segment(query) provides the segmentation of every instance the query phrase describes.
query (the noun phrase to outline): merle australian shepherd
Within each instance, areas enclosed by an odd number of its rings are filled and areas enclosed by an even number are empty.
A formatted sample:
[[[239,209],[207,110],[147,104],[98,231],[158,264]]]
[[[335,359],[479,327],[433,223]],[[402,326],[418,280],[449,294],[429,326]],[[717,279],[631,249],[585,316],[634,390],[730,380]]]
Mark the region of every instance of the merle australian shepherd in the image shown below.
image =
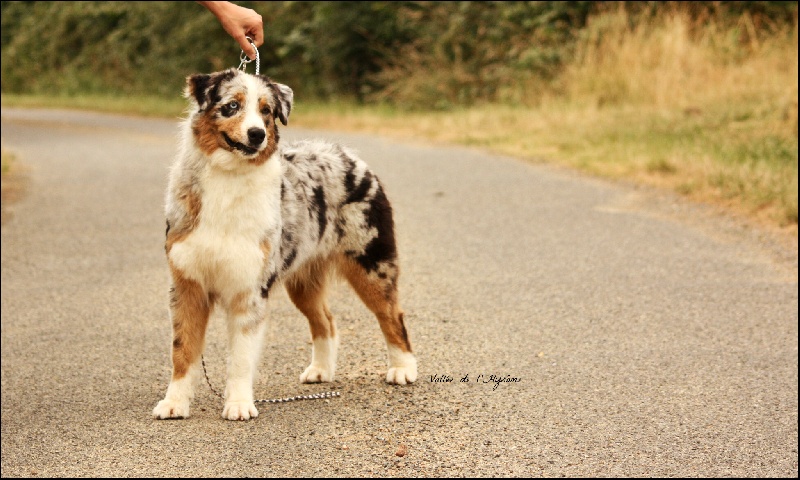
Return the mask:
[[[326,302],[326,287],[331,276],[343,276],[378,320],[388,348],[388,384],[409,384],[417,379],[417,367],[398,301],[398,260],[391,206],[379,179],[355,153],[338,144],[308,140],[285,145],[279,143],[278,120],[286,126],[293,100],[293,90],[268,78],[232,69],[216,73],[192,75],[187,80],[186,96],[190,104],[176,161],[171,169],[166,199],[167,234],[165,246],[171,273],[170,311],[173,333],[171,352],[173,369],[166,395],[152,411],[155,419],[188,418],[195,384],[202,374],[201,359],[209,316],[214,307],[226,315],[228,338],[228,360],[223,417],[230,420],[248,420],[258,415],[253,396],[253,384],[265,327],[266,302],[273,288],[282,283],[295,306],[308,318],[313,346],[310,364],[300,376],[301,383],[331,382],[335,374],[338,340],[335,322]]]

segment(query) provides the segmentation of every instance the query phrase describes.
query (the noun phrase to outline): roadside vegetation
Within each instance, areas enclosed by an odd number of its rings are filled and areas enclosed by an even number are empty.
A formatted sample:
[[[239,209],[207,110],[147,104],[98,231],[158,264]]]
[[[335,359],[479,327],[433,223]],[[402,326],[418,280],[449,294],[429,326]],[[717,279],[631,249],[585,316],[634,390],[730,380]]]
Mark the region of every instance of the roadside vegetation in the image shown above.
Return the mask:
[[[24,169],[19,163],[15,155],[11,152],[3,149],[1,153],[2,161],[2,181],[0,182],[2,192],[0,204],[0,223],[5,223],[11,216],[11,205],[19,200],[23,195],[25,190],[26,178]]]
[[[715,204],[768,225],[796,233],[798,217],[798,58],[796,22],[770,36],[758,36],[747,15],[726,28],[710,19],[698,33],[698,21],[679,9],[635,24],[623,8],[591,17],[576,46],[576,54],[553,84],[540,90],[532,104],[486,104],[435,111],[400,111],[387,107],[318,106],[304,110],[303,123],[320,128],[344,128],[476,146],[531,160],[553,162],[607,178],[627,179],[675,191],[697,201]]]
[[[695,201],[706,202],[797,238],[798,168],[798,53],[797,2],[278,2],[274,3],[242,2],[264,15],[267,37],[262,52],[262,72],[296,89],[293,126],[369,132],[402,138],[461,144],[540,162],[551,162],[607,178],[629,180],[674,191]],[[2,2],[2,105],[74,107],[162,116],[181,115],[183,78],[192,72],[217,70],[238,65],[238,50],[209,13],[192,2],[120,3],[104,2],[38,3]]]

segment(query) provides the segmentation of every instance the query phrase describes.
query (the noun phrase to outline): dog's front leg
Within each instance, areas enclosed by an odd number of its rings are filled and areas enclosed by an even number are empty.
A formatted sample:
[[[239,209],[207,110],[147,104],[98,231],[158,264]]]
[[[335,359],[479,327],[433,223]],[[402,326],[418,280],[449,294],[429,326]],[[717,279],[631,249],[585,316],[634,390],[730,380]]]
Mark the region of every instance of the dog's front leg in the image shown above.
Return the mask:
[[[172,377],[164,399],[159,402],[153,411],[153,416],[158,419],[175,419],[188,418],[190,405],[194,392],[194,386],[200,373],[200,357],[203,351],[206,329],[210,313],[210,305],[208,295],[197,282],[187,279],[177,270],[173,270],[173,286],[170,292],[170,315],[173,326],[172,356],[173,370]]]
[[[257,417],[259,413],[254,404],[253,385],[256,373],[256,369],[260,356],[265,327],[263,299],[255,298],[245,303],[246,307],[233,304],[228,316],[229,354],[226,393],[226,402],[221,416],[229,420],[246,420]]]

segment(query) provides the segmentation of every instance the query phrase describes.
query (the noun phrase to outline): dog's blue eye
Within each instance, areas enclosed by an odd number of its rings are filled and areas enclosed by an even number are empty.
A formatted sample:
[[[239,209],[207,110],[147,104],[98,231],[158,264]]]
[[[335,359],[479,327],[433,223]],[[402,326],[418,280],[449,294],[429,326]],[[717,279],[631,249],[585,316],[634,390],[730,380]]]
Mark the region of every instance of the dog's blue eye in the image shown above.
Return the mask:
[[[222,106],[221,111],[224,117],[229,117],[235,114],[239,108],[240,104],[236,101],[232,101],[227,104]]]

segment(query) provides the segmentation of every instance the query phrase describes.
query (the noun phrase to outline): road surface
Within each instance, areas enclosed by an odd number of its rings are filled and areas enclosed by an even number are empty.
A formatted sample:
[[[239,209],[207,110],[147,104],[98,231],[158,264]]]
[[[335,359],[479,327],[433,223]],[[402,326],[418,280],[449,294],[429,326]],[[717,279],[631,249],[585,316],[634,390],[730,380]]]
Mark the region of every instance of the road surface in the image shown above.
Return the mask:
[[[298,377],[311,357],[307,323],[282,291],[272,299],[266,345],[255,390],[258,398],[275,398],[339,389],[341,398],[259,406],[261,416],[247,423],[222,420],[222,402],[201,383],[189,420],[153,421],[151,411],[164,394],[170,376],[168,302],[169,273],[165,260],[163,202],[168,167],[176,148],[176,122],[77,112],[2,108],[2,148],[13,151],[29,173],[28,190],[2,228],[2,476],[67,476],[71,477],[186,476],[790,476],[798,476],[798,295],[796,250],[777,254],[754,235],[729,228],[681,203],[638,189],[466,149],[404,144],[375,137],[283,128],[282,141],[320,135],[354,146],[382,178],[395,207],[402,272],[400,286],[407,327],[420,364],[419,381],[409,388],[385,385],[385,347],[376,321],[344,284],[333,289],[330,304],[340,327],[341,347],[336,381],[328,386],[299,384]],[[212,319],[206,354],[210,380],[221,389],[225,366],[222,321]]]

